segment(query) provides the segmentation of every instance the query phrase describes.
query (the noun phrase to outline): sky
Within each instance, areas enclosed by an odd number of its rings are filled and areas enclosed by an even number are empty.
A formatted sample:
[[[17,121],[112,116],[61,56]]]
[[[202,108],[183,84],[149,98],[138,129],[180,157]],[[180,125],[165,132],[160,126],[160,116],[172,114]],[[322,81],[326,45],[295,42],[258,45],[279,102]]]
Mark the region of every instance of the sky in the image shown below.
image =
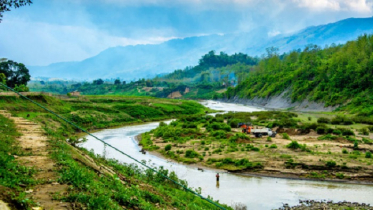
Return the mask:
[[[6,12],[0,25],[0,58],[6,58],[29,65],[48,65],[55,62],[78,61],[91,57],[110,47],[143,44],[157,44],[171,39],[214,34],[223,34],[247,32],[254,33],[260,30],[266,32],[267,36],[284,35],[296,32],[306,27],[330,23],[352,17],[373,17],[373,0],[33,0],[33,4]]]

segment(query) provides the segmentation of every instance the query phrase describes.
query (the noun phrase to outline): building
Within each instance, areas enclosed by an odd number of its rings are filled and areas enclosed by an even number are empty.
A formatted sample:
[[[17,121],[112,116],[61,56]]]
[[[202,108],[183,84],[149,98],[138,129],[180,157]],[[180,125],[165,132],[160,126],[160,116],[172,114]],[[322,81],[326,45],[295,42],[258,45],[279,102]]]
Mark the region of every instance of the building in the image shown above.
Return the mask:
[[[72,96],[80,96],[81,93],[78,91],[75,91],[68,93]]]

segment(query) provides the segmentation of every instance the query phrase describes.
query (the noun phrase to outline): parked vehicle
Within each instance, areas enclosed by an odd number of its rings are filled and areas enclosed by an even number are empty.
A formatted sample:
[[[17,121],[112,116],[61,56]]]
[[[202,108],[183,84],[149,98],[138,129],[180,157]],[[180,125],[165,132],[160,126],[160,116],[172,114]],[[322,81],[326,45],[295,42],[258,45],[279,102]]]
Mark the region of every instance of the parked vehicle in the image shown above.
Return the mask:
[[[273,131],[269,128],[263,128],[261,129],[251,129],[251,133],[255,135],[255,137],[260,137],[268,135],[268,136],[275,137],[277,133],[278,132]]]
[[[260,128],[254,129],[251,123],[239,123],[237,126],[242,128],[242,131],[243,133],[252,134],[256,137],[260,137],[268,135],[268,136],[275,137],[277,133],[278,132],[273,131],[269,128]]]

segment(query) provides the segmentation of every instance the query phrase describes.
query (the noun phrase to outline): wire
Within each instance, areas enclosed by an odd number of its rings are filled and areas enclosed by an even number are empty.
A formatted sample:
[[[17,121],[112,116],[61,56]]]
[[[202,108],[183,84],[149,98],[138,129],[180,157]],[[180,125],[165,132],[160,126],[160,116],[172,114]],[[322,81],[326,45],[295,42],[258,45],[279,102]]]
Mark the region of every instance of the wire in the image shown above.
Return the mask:
[[[122,151],[102,140],[79,126],[59,115],[51,110],[36,102],[32,100],[11,88],[0,82],[0,86],[1,85],[6,88],[17,94],[23,98],[42,108],[51,113],[57,117],[61,119],[67,123],[79,129],[99,141],[115,150],[131,159],[149,169],[174,183],[179,186],[183,188],[193,194],[199,197],[204,200],[205,200],[219,208],[224,210],[226,209],[215,202],[201,195],[185,186],[165,175],[161,173],[155,169],[138,160]]]

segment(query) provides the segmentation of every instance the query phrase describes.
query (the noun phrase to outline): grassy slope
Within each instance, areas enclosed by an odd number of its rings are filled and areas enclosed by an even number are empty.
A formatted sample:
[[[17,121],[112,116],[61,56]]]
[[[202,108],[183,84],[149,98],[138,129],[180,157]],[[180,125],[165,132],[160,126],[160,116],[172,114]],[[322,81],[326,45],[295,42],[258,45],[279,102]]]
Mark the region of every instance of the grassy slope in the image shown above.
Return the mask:
[[[52,149],[50,157],[55,160],[59,168],[58,173],[60,177],[59,183],[71,185],[67,194],[61,195],[55,195],[56,199],[74,203],[74,206],[91,209],[157,209],[161,208],[194,209],[215,209],[211,204],[183,190],[161,177],[149,171],[145,171],[134,165],[130,165],[112,160],[108,160],[84,150],[97,163],[101,163],[114,169],[124,179],[126,184],[122,184],[118,176],[110,176],[102,174],[78,160],[74,150],[64,140],[75,135],[77,131],[29,102],[22,99],[11,97],[0,97],[0,107],[9,111],[16,115],[25,117],[30,114],[29,119],[43,124],[45,130],[51,140]],[[205,113],[205,109],[197,103],[185,101],[157,99],[138,97],[105,97],[99,96],[87,97],[82,101],[75,99],[64,101],[49,97],[35,95],[34,99],[56,112],[84,127],[91,129],[103,128],[147,121],[164,119],[192,113]],[[7,132],[11,132],[13,136],[10,142],[2,142],[4,150],[0,153],[2,159],[1,164],[5,167],[17,168],[18,173],[13,175],[3,169],[0,178],[0,184],[7,187],[14,187],[17,191],[17,186],[20,182],[32,187],[32,171],[16,164],[8,154],[9,151],[12,155],[20,154],[7,148],[14,143],[14,139],[17,135],[13,124],[0,116],[0,120],[6,122],[0,124],[1,130],[8,124],[13,127],[6,127]],[[34,205],[30,200],[27,204],[22,198],[24,194],[22,189],[15,193],[14,199],[19,203],[25,202],[24,206],[29,207]],[[168,174],[177,180],[176,175],[161,169],[164,174]],[[0,136],[9,135],[9,133],[1,132]],[[10,177],[13,182],[8,182]]]

